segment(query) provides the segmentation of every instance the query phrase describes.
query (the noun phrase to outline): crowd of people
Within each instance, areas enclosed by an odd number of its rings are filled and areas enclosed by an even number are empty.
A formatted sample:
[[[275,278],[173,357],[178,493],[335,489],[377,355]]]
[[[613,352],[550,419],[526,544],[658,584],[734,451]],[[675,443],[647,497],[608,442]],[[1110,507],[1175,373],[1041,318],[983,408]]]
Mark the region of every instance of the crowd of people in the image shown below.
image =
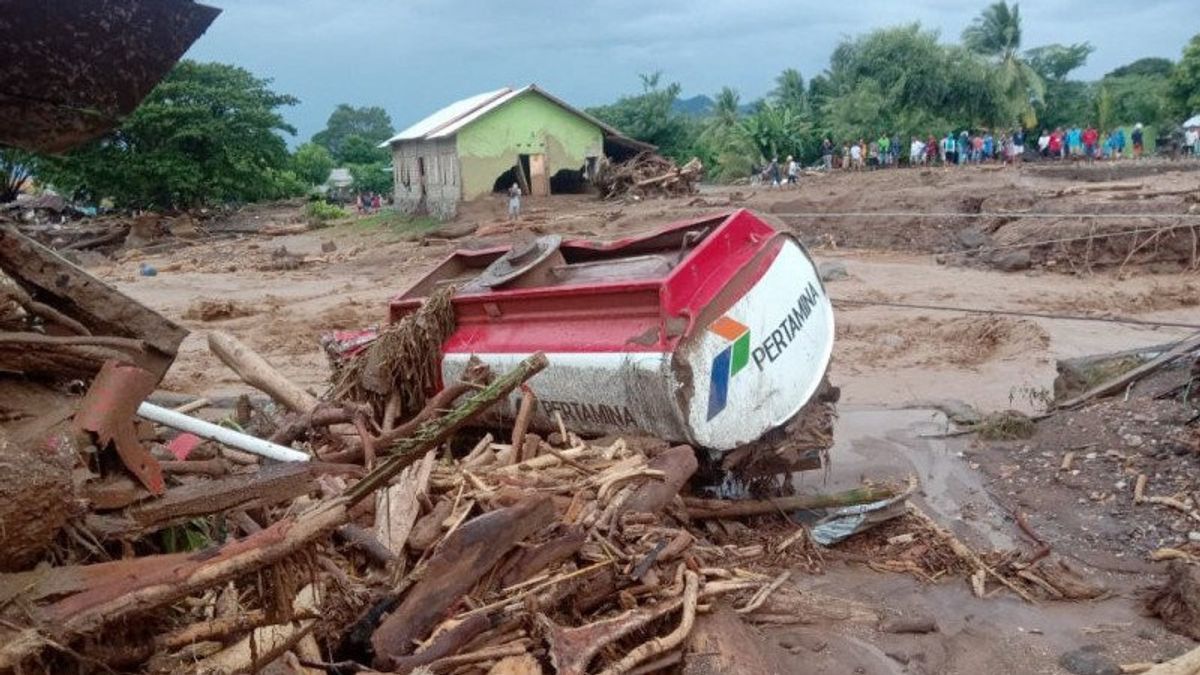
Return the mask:
[[[1099,131],[1094,126],[1046,129],[1035,139],[1027,137],[1025,130],[1019,128],[995,133],[991,130],[948,132],[940,138],[931,134],[924,138],[913,136],[906,145],[898,134],[885,134],[871,140],[846,141],[839,146],[826,137],[821,144],[821,168],[828,170],[848,170],[852,171],[901,166],[952,166],[988,163],[1017,164],[1031,152],[1044,159],[1079,159],[1084,160],[1117,159],[1125,156],[1127,147],[1131,148],[1133,158],[1140,158],[1144,150],[1144,130],[1139,122],[1127,137],[1124,129],[1118,128],[1108,132]],[[753,175],[753,181],[776,186],[796,183],[800,174],[800,165],[791,155],[781,164],[776,157]]]
[[[361,214],[371,214],[379,211],[383,202],[382,196],[379,193],[369,192],[363,192],[358,194],[355,200],[356,211]]]

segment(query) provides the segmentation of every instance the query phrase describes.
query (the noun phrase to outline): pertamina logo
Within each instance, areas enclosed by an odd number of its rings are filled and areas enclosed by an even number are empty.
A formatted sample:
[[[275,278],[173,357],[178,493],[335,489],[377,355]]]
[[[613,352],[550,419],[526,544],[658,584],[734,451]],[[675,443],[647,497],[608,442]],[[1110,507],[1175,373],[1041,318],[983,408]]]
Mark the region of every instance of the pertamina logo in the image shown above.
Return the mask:
[[[712,363],[707,414],[707,419],[711,420],[726,407],[730,379],[744,368],[750,362],[750,332],[748,327],[726,316],[719,319],[709,326],[710,331],[731,343],[715,357]]]

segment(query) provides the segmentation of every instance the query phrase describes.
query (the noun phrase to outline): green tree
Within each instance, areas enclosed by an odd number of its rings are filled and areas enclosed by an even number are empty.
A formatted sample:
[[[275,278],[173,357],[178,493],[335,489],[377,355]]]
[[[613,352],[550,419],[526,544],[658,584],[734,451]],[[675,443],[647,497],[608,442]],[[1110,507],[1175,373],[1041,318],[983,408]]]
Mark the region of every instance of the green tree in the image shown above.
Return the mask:
[[[708,150],[714,165],[708,174],[718,180],[729,180],[747,176],[760,158],[759,153],[749,138],[741,124],[741,106],[739,93],[729,87],[724,87],[716,96],[712,114],[706,121],[697,142]]]
[[[803,115],[808,110],[807,95],[803,78],[800,72],[792,67],[781,72],[775,79],[775,87],[770,94],[770,98],[776,105],[791,109],[795,114]]]
[[[1169,79],[1159,76],[1129,75],[1118,77],[1105,77],[1098,83],[1098,88],[1108,99],[1108,120],[1110,124],[1127,125],[1139,122],[1148,125],[1157,126],[1169,120],[1168,100]]]
[[[30,153],[12,148],[0,147],[0,203],[5,203],[15,200],[24,185],[32,173],[34,157]]]
[[[1185,48],[1181,59],[1175,66],[1170,77],[1167,95],[1173,113],[1183,119],[1200,111],[1200,33],[1193,37]]]
[[[1094,49],[1089,43],[1078,43],[1070,45],[1052,44],[1026,50],[1025,56],[1031,68],[1039,74],[1044,83],[1044,94],[1040,107],[1040,124],[1048,128],[1093,122],[1096,118],[1093,90],[1087,83],[1066,79],[1071,72],[1083,66]]]
[[[991,68],[976,55],[962,48],[941,44],[936,32],[923,29],[918,23],[882,29],[841,42],[834,50],[827,74],[813,79],[813,83],[821,82],[821,94],[811,99],[820,103],[814,107],[814,130],[839,142],[876,137],[883,133],[898,134],[903,138],[944,133],[952,128],[959,129],[991,123],[998,118],[1000,103]]]
[[[1159,57],[1145,57],[1119,67],[1106,74],[1106,78],[1122,77],[1131,75],[1158,76],[1165,78],[1170,77],[1175,65],[1170,59]]]
[[[760,155],[765,159],[777,158],[781,160],[787,155],[800,156],[802,148],[802,138],[808,130],[808,126],[797,112],[790,108],[770,102],[761,102],[754,113],[741,122],[742,129]]]
[[[353,164],[349,165],[352,181],[352,187],[357,192],[369,192],[381,194],[390,194],[394,187],[393,174],[384,163],[371,163],[367,164]]]
[[[295,134],[294,128],[285,123],[279,109],[297,103],[296,98],[270,90],[270,80],[257,78],[248,71],[232,65],[184,60],[180,62],[116,131],[62,158],[42,158],[38,166],[39,178],[72,195],[97,201],[108,196],[119,206],[160,208],[187,207],[216,202],[240,202],[282,197],[303,190],[303,183],[290,171],[287,147],[280,133]]]
[[[320,145],[310,142],[299,146],[293,154],[292,159],[293,170],[297,176],[311,186],[323,184],[328,178],[331,171],[334,167],[334,161],[327,149]]]
[[[1029,66],[1045,80],[1064,80],[1069,73],[1085,65],[1087,59],[1096,49],[1089,43],[1085,42],[1070,45],[1054,44],[1046,45],[1030,49],[1025,52],[1025,57]]]
[[[343,140],[340,153],[335,159],[342,164],[362,164],[386,162],[390,154],[386,148],[381,148],[375,143],[363,136],[353,134]]]
[[[616,103],[588,109],[589,113],[636,139],[656,145],[662,154],[680,161],[685,161],[695,154],[695,144],[700,128],[673,108],[681,90],[679,83],[660,86],[661,73],[639,75],[643,93],[630,96],[622,96]]]
[[[1018,3],[1010,6],[1003,0],[999,0],[986,8],[962,33],[963,44],[971,51],[992,59],[996,69],[995,74],[997,85],[1002,93],[1012,122],[1019,118],[1026,127],[1033,128],[1037,123],[1037,115],[1034,104],[1044,98],[1044,87],[1041,77],[1020,55],[1022,29]]]
[[[346,150],[342,147],[351,137],[358,136],[372,146],[377,146],[395,134],[389,114],[382,107],[353,107],[344,103],[337,106],[330,116],[324,129],[313,136],[312,142],[325,147],[338,163],[349,163],[353,161],[344,156]]]

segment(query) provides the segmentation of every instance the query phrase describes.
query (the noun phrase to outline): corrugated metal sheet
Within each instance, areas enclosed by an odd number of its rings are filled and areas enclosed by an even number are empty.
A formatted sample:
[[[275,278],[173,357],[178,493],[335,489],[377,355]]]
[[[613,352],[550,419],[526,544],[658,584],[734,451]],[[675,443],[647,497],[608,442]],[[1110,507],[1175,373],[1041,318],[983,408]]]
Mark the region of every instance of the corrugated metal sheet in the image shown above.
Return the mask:
[[[465,98],[450,104],[414,124],[381,143],[379,147],[388,147],[392,142],[407,140],[415,140],[429,137],[430,134],[498,98],[513,91],[510,87],[501,89]]]

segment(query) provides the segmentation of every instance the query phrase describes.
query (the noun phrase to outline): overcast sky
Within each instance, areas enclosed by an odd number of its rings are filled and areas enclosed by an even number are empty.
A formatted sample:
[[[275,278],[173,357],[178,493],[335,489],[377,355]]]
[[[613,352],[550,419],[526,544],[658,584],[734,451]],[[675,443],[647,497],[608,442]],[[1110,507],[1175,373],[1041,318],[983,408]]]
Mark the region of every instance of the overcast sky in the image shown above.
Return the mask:
[[[797,67],[806,80],[827,67],[830,53],[840,39],[879,27],[916,21],[939,31],[944,41],[953,41],[986,3],[955,0],[861,0],[788,2],[781,0],[587,0],[574,2],[515,0],[201,0],[224,10],[187,56],[241,65],[259,76],[273,78],[276,90],[297,96],[302,102],[285,113],[304,141],[321,128],[337,103],[384,106],[398,130],[453,100],[508,85],[519,86],[534,82],[580,107],[606,103],[639,89],[638,73],[662,71],[665,82],[679,81],[686,97],[733,85],[747,102],[770,91],[772,79],[785,67]],[[1200,30],[1198,0],[1039,0],[1021,4],[1025,48],[1051,43],[1091,42],[1098,49],[1075,77],[1090,79],[1143,56],[1179,57],[1186,41]]]

